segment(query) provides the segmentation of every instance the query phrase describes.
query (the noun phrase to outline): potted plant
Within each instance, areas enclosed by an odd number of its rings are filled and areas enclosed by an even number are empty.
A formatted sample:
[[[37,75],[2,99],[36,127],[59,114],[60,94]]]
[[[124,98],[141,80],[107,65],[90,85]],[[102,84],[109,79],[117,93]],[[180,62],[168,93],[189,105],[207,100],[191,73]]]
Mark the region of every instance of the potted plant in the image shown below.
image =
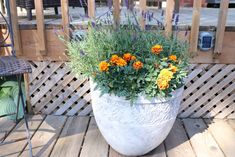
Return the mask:
[[[130,156],[142,155],[154,149],[165,139],[172,127],[177,115],[179,109],[184,83],[184,79],[187,75],[188,58],[187,55],[187,44],[172,37],[165,37],[162,31],[149,31],[141,30],[133,24],[129,24],[115,29],[111,26],[105,26],[101,27],[93,25],[84,37],[79,37],[79,40],[72,40],[67,44],[68,48],[68,53],[71,59],[70,66],[75,74],[90,78],[91,86],[91,94],[93,111],[99,129],[106,140],[114,149],[122,154]]]

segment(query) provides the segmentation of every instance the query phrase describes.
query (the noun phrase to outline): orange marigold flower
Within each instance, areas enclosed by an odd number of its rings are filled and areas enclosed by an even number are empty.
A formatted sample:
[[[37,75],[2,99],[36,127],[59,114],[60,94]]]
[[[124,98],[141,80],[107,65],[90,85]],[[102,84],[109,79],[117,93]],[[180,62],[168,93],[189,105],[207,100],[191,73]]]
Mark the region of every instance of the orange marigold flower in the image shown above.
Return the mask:
[[[109,64],[107,62],[103,61],[101,62],[100,62],[99,66],[99,70],[103,72],[104,71],[108,71],[109,69]]]
[[[131,60],[136,60],[136,57],[135,56],[131,56]]]
[[[130,61],[132,57],[131,53],[127,53],[123,55],[123,59],[128,62]]]
[[[160,45],[158,44],[154,46],[151,48],[152,53],[157,54],[159,54],[162,50],[163,52],[163,47]]]
[[[170,65],[170,70],[174,73],[176,73],[178,70],[179,69],[175,66],[171,64]]]
[[[111,63],[116,64],[120,57],[117,56],[119,55],[112,55],[110,61]]]
[[[123,59],[119,57],[119,58],[116,63],[116,65],[121,66],[126,66],[127,64],[127,62]]]
[[[175,55],[170,55],[169,58],[170,60],[175,61],[177,60],[177,56]]]
[[[163,78],[158,78],[160,79],[157,79],[156,83],[158,87],[160,90],[164,90],[168,88],[169,88],[169,81],[167,81],[167,80]]]
[[[143,63],[139,61],[137,61],[133,63],[133,65],[134,69],[138,70],[142,68],[143,67]]]

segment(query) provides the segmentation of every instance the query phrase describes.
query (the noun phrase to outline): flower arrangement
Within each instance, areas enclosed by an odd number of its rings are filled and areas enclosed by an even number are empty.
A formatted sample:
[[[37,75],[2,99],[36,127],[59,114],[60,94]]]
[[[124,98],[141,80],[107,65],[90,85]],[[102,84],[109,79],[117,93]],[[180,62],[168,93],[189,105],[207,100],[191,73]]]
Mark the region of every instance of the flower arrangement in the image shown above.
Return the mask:
[[[137,28],[132,24],[127,26],[121,26],[117,29],[115,29],[111,26],[99,27],[91,27],[85,36],[80,41],[74,40],[68,41],[68,53],[71,59],[70,65],[75,73],[79,75],[81,74],[85,77],[92,78],[97,85],[102,94],[113,94],[120,97],[124,97],[128,100],[135,101],[140,95],[144,95],[149,98],[158,97],[170,97],[172,92],[184,85],[184,79],[187,75],[188,59],[188,51],[187,44],[173,37],[166,37],[162,31],[157,30],[153,31],[141,30]]]

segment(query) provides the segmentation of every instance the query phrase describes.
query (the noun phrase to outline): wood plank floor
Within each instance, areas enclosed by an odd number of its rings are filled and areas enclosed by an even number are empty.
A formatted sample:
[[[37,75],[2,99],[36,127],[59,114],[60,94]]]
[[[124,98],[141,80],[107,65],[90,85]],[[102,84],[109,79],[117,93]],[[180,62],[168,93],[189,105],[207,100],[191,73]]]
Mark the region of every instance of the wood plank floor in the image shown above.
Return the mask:
[[[201,10],[200,25],[206,27],[217,26],[219,10],[219,8],[201,8]],[[61,25],[61,11],[59,7],[59,15],[55,15],[54,10],[53,8],[48,8],[44,11],[45,19],[45,23],[46,27],[52,27]],[[71,18],[71,24],[81,24],[87,21],[89,19],[85,17],[84,9],[80,7],[70,7],[69,10]],[[193,9],[191,8],[182,8],[184,7],[180,8],[179,17],[179,21],[178,25],[181,26],[191,26],[192,22],[192,15]],[[32,10],[33,14],[33,20],[29,21],[26,17],[26,12],[23,8],[23,10],[18,9],[19,23],[22,28],[34,28],[36,27],[36,23],[35,10]],[[235,8],[229,8],[226,22],[226,26],[230,27],[234,27],[235,26],[235,22],[234,18],[235,14]],[[147,8],[150,13],[154,13],[154,17],[156,17],[160,22],[161,20],[164,24],[164,18],[162,18],[161,13],[162,15],[162,11],[161,9],[157,9],[157,7],[149,7]],[[97,6],[96,9],[96,17],[98,17],[105,18],[104,14],[109,10],[107,6]],[[122,8],[120,16],[121,23],[125,23],[127,20],[125,7],[122,7]],[[149,25],[156,25],[158,21],[154,20],[148,21],[147,19],[146,24]],[[0,16],[0,25],[5,23],[4,22],[3,20]],[[136,12],[138,12],[138,6],[136,6]]]
[[[29,124],[34,156],[50,157],[125,157],[118,153],[108,145],[102,136],[97,127],[94,117],[76,117],[35,115],[29,117]],[[177,119],[172,130],[164,142],[150,153],[143,156],[145,157],[235,157],[235,119],[226,120],[212,119]],[[17,124],[6,120],[4,121],[0,121],[0,140],[5,142],[4,144],[0,144],[0,157],[11,157],[20,156],[25,157],[29,156],[27,142],[25,138],[24,123],[22,120]]]

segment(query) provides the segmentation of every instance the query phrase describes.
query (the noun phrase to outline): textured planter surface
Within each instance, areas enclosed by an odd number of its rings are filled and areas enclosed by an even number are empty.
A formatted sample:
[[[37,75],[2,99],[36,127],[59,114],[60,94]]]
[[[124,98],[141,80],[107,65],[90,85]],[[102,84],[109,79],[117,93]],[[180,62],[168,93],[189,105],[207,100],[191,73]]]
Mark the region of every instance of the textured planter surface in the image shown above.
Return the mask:
[[[91,89],[92,105],[95,118],[99,129],[106,140],[114,149],[120,153],[125,155],[132,156],[143,155],[157,147],[166,137],[170,131],[175,121],[180,106],[181,96],[183,91],[183,87],[177,90],[173,93],[173,98],[167,99],[158,99],[148,100],[143,97],[139,97],[136,104],[131,106],[129,102],[122,98],[107,94],[100,97],[100,91],[94,90],[94,85],[95,84],[91,83]]]

